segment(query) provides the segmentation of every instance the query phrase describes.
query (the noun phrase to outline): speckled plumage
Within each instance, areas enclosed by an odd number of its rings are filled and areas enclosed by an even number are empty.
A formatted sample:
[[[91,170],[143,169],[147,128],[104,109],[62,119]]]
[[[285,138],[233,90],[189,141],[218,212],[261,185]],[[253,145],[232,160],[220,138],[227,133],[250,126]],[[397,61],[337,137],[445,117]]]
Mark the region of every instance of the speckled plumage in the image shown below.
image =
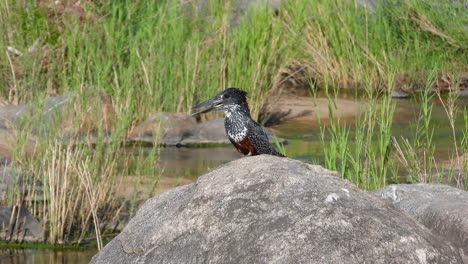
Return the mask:
[[[251,117],[246,98],[246,92],[236,88],[229,88],[219,93],[215,98],[209,100],[194,107],[195,108],[199,108],[208,105],[213,106],[210,108],[194,114],[194,115],[208,112],[214,110],[224,111],[225,115],[225,128],[229,139],[239,152],[245,155],[252,154],[250,155],[267,154],[283,157],[285,156],[277,151],[269,142],[268,137],[260,124],[253,120]]]

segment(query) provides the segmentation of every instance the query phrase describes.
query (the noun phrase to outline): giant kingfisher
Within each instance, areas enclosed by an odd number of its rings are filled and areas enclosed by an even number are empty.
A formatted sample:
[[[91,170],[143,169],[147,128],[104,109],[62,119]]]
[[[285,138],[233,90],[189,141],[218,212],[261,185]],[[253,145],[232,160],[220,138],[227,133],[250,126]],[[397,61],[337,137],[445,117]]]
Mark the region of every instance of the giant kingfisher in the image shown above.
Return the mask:
[[[209,112],[215,110],[225,112],[225,129],[229,139],[239,152],[245,155],[251,154],[252,155],[267,154],[285,157],[270,144],[268,138],[261,125],[252,119],[246,98],[247,94],[246,92],[237,88],[228,88],[219,93],[213,98],[194,106],[192,109],[196,109],[209,106],[206,109],[192,114],[194,116]]]

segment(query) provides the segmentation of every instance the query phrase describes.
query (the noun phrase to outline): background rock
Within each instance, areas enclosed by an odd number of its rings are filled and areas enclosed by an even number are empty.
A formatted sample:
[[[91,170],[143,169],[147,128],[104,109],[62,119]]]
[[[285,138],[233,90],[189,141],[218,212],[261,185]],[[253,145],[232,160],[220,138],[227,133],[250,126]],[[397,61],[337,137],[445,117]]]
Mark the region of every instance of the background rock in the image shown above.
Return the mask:
[[[180,143],[181,146],[194,146],[203,145],[226,144],[231,144],[226,134],[224,123],[224,118],[217,118],[205,122],[199,123],[194,127],[192,134],[184,138]],[[269,138],[269,139],[272,144],[275,140],[274,134],[272,133],[270,129],[263,127],[264,130]],[[285,139],[277,138],[280,143],[285,143]]]
[[[194,133],[196,121],[193,117],[184,113],[172,113],[162,112],[153,115],[143,122],[132,129],[127,138],[132,141],[144,142],[153,144],[157,142],[162,145],[167,146],[174,146],[179,145],[184,138]]]
[[[322,167],[309,165],[298,161],[266,155],[260,155],[236,160],[218,168],[199,178],[196,183],[177,188],[147,201],[126,227],[123,232],[113,239],[90,263],[463,263],[458,253],[448,242],[439,239],[427,229],[387,202],[358,188]]]
[[[392,203],[412,216],[435,233],[443,237],[448,241],[452,242],[455,246],[459,247],[464,259],[465,263],[468,263],[468,192],[452,187],[444,185],[416,184],[401,184],[397,185],[390,185],[374,192]]]
[[[29,175],[9,166],[2,166],[0,169],[0,204],[5,204],[7,197],[8,192],[11,191],[18,196],[17,198],[23,201],[43,201],[44,198],[43,193],[43,184],[32,175]]]
[[[37,118],[39,117],[47,121],[52,121],[53,117],[54,110],[61,112],[65,111],[67,105],[70,100],[69,95],[63,96],[49,97],[44,100],[42,107],[38,105],[31,104],[13,105],[6,105],[0,106],[0,128],[9,130],[19,128],[22,122],[31,121],[30,119],[33,115]],[[35,129],[36,134],[39,130]],[[37,116],[38,113],[42,115]]]
[[[35,242],[43,240],[43,231],[42,226],[38,220],[23,206],[15,206],[12,208],[0,208],[0,239],[4,241],[21,242],[27,241],[28,242]]]
[[[35,136],[47,136],[58,132],[58,136],[61,142],[65,144],[69,144],[77,137],[81,137],[88,136],[91,140],[82,140],[78,143],[90,143],[87,141],[96,141],[94,134],[99,131],[103,131],[107,134],[111,132],[116,122],[116,114],[112,102],[112,98],[103,92],[93,94],[86,98],[86,103],[80,100],[73,94],[68,94],[46,98],[43,102],[18,105],[6,105],[0,106],[0,144],[5,140],[3,134],[9,134],[12,139],[19,131],[23,132],[25,129],[31,132]],[[34,141],[30,139],[30,135],[28,144],[34,145]],[[27,146],[28,149],[34,146]]]
[[[194,127],[193,132],[189,137],[183,139],[181,143],[183,145],[191,145],[214,144],[231,144],[226,134],[224,126],[224,118],[218,118],[214,119],[199,123]]]
[[[267,7],[276,13],[280,7],[281,0],[234,0],[229,2],[231,6],[232,14],[230,18],[230,26],[236,26],[240,22],[244,15],[250,8],[257,7],[263,7],[261,8]],[[196,6],[196,10],[198,10],[206,19],[210,19],[210,17],[213,12],[211,9],[210,0],[195,0]],[[194,9],[188,10],[189,14],[193,14]]]
[[[219,118],[199,123],[197,123],[193,117],[184,113],[167,113],[163,112],[154,115],[135,127],[127,136],[130,141],[142,142],[151,144],[158,143],[163,146],[201,146],[206,145],[231,144],[226,134],[224,126],[224,118]],[[270,138],[270,142],[274,142],[274,136],[270,129],[264,128],[265,131]],[[277,139],[284,144],[285,139]]]

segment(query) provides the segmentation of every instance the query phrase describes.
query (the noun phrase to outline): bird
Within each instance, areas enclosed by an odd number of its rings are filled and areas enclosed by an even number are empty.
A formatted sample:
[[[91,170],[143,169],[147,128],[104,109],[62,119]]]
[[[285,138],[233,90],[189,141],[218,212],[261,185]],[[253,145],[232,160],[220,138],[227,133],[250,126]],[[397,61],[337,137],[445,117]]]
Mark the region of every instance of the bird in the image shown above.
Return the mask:
[[[213,111],[223,111],[225,115],[224,123],[226,132],[230,142],[234,145],[238,152],[242,153],[244,156],[250,153],[252,156],[262,154],[268,154],[283,157],[287,157],[275,149],[269,142],[268,137],[261,125],[252,119],[247,101],[247,93],[239,88],[230,87],[220,92],[213,98],[192,107],[192,110],[207,107],[206,109],[192,114],[192,116],[195,116]]]

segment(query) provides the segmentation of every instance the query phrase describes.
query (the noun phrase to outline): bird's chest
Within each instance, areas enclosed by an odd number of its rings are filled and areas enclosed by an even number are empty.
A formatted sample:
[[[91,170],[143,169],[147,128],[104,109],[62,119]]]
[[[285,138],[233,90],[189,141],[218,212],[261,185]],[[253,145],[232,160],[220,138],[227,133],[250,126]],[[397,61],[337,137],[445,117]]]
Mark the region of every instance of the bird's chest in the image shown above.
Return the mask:
[[[241,119],[237,119],[227,118],[225,120],[225,126],[226,132],[229,138],[234,141],[234,142],[239,143],[244,140],[247,136],[248,129],[247,122]]]

